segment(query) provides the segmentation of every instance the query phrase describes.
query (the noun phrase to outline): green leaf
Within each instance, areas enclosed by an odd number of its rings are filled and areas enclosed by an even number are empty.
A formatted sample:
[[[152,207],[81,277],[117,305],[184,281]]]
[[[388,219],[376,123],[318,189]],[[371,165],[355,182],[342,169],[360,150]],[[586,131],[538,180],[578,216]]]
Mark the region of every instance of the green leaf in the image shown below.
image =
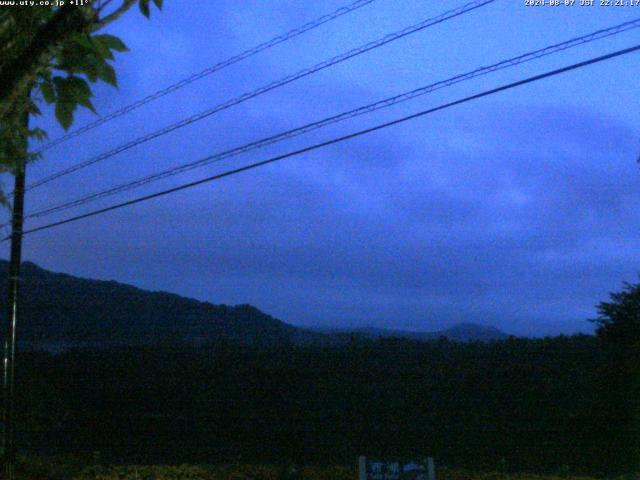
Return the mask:
[[[45,101],[49,104],[53,103],[55,100],[55,93],[52,85],[49,81],[45,81],[40,84],[40,89],[42,94]]]
[[[75,104],[71,102],[57,101],[55,109],[55,114],[58,121],[66,131],[70,127],[73,121],[73,115],[75,108]]]
[[[38,140],[41,141],[48,137],[47,133],[42,129],[40,128],[35,128],[30,130],[29,131],[29,136]]]
[[[53,84],[54,82],[56,92],[58,97],[59,97],[63,94],[61,93],[64,89],[64,85],[65,79],[64,77],[57,76],[53,78]]]
[[[85,74],[87,78],[88,78],[91,83],[96,82],[98,78],[98,68],[94,65],[88,64],[81,69],[80,68],[80,72]]]
[[[154,3],[158,9],[162,9],[163,4],[163,0],[153,0],[154,2]]]
[[[98,77],[105,82],[117,88],[117,81],[116,74],[114,69],[111,65],[104,63],[106,64],[101,65],[98,71]]]
[[[91,37],[88,35],[78,35],[72,39],[74,40],[72,41],[78,42],[76,43],[85,49],[91,50],[93,47],[91,40]]]
[[[149,19],[150,15],[149,0],[140,0],[139,5],[140,10],[143,15]]]
[[[39,160],[43,158],[42,153],[40,152],[31,152],[27,154],[27,159],[26,157],[27,163],[30,163],[36,160]]]
[[[90,56],[95,58],[99,58],[102,62],[106,59],[113,60],[114,58],[113,54],[108,46],[98,38],[94,37],[92,43],[92,50]]]
[[[89,99],[91,98],[92,94],[91,90],[87,82],[82,78],[75,76],[70,76],[65,78],[61,77],[54,78],[54,82],[56,86],[58,101],[62,103],[68,103],[73,104],[73,109],[77,103],[85,106],[90,105]]]
[[[77,101],[79,104],[81,100],[89,99],[92,95],[91,89],[87,82],[83,79],[79,77],[75,76],[68,76],[64,84],[65,86],[65,95],[71,100]]]
[[[92,93],[89,84],[82,78],[75,76],[70,76],[65,78],[61,77],[55,77],[54,81],[56,88],[58,101],[56,105],[56,114],[61,124],[67,128],[63,122],[68,122],[69,109],[72,114],[77,105],[81,105],[96,113],[96,111],[91,101]],[[107,68],[105,72],[106,77],[109,78],[109,73]]]
[[[101,67],[105,64],[105,60],[101,58],[94,54],[83,56],[83,58],[77,62],[78,71],[84,73],[91,82],[95,82],[98,78],[98,74]]]
[[[52,78],[50,70],[43,70],[45,71],[41,71],[38,73],[38,77],[43,81],[45,81],[50,82]]]
[[[27,105],[27,112],[33,116],[37,116],[41,115],[41,111],[39,107],[38,107],[36,103],[30,100]]]
[[[87,98],[80,100],[78,103],[93,112],[97,114],[97,112],[94,106],[89,98]]]
[[[124,52],[129,51],[128,47],[125,44],[121,39],[115,36],[106,34],[102,34],[100,35],[96,35],[92,37],[94,41],[96,41],[110,49],[120,52]]]

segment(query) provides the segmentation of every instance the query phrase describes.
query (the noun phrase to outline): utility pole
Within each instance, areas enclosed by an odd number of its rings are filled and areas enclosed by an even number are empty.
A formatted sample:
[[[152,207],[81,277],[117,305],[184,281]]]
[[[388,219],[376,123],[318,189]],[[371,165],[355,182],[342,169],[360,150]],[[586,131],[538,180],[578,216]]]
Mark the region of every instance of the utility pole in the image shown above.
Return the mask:
[[[29,113],[25,104],[24,123],[24,143],[20,153],[16,158],[14,174],[15,178],[13,199],[11,240],[8,273],[6,316],[6,325],[4,347],[3,374],[3,395],[4,399],[3,412],[3,435],[2,439],[4,479],[11,480],[15,479],[15,465],[16,451],[14,441],[14,387],[16,343],[16,328],[18,316],[18,299],[21,258],[25,187],[25,176],[28,147],[28,133]]]

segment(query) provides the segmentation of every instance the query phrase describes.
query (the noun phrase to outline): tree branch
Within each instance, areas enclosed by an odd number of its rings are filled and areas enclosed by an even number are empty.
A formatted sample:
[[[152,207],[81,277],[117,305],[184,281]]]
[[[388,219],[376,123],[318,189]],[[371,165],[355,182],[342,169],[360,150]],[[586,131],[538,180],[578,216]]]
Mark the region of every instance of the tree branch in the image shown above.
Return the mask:
[[[124,0],[122,5],[105,17],[95,22],[90,26],[89,31],[93,32],[98,30],[113,22],[119,18],[135,4],[138,0]]]

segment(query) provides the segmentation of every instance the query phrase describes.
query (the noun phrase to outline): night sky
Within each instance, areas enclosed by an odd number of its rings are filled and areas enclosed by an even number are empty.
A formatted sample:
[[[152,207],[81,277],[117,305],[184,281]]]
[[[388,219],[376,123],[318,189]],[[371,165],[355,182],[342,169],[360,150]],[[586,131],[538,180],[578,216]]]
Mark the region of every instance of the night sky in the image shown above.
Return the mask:
[[[373,134],[132,207],[25,237],[24,258],[51,270],[98,279],[111,279],[154,290],[165,290],[216,303],[249,303],[294,325],[369,326],[435,331],[463,321],[493,325],[516,335],[541,335],[591,331],[596,304],[625,282],[638,280],[640,243],[639,135],[640,111],[640,52],[450,109]],[[640,7],[525,7],[524,0],[499,0],[493,4],[408,37],[247,102],[28,193],[27,211],[93,192],[150,173],[199,158],[545,46],[640,17]],[[349,0],[166,0],[164,10],[147,21],[136,9],[108,30],[125,40],[131,51],[117,56],[119,90],[98,84],[94,104],[103,115],[283,32],[347,4]],[[26,175],[32,181],[340,53],[465,3],[454,1],[375,0],[371,5],[197,82],[139,110],[52,149]],[[415,112],[521,78],[640,43],[639,29],[445,89],[418,99],[76,209],[28,223],[30,227],[196,179]],[[39,121],[56,139],[62,132],[49,112]],[[82,126],[97,117],[83,110],[74,126]]]

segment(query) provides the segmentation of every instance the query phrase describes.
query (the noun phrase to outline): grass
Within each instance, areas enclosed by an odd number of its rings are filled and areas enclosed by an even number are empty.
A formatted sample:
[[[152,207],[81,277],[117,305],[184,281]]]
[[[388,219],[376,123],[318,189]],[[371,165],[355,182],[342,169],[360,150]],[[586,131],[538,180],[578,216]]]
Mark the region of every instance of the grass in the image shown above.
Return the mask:
[[[333,466],[305,466],[294,469],[285,466],[240,464],[230,465],[192,465],[170,466],[155,465],[141,466],[132,465],[124,466],[86,466],[91,464],[91,459],[75,457],[28,457],[20,457],[17,470],[18,480],[295,480],[357,480],[357,473],[355,467]],[[578,477],[565,475],[547,476],[524,474],[477,473],[458,470],[439,469],[437,473],[437,480],[593,480],[586,477]]]

